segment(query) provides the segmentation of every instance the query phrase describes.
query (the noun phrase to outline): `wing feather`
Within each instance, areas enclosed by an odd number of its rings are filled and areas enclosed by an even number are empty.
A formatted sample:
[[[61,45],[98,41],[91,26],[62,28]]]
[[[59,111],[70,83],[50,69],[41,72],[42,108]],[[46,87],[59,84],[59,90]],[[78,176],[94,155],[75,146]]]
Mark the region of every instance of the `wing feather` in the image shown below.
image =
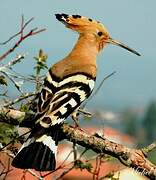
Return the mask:
[[[47,128],[53,125],[62,123],[74,110],[78,108],[81,104],[91,93],[93,89],[94,85],[94,79],[86,75],[82,74],[71,75],[71,76],[64,78],[64,79],[57,82],[56,80],[54,81],[50,73],[48,73],[47,77],[45,80],[44,86],[46,86],[42,89],[41,94],[38,103],[38,115],[36,115],[40,118],[37,120],[43,127]]]

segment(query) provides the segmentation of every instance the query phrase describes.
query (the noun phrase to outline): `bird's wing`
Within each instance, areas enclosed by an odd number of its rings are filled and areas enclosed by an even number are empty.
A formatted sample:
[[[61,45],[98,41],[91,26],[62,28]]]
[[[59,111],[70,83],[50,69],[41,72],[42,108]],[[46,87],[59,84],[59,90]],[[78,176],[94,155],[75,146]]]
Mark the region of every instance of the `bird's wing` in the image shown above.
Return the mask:
[[[43,89],[41,95],[39,99],[38,108],[40,117],[38,115],[38,119],[37,122],[39,122],[41,126],[47,128],[56,124],[60,124],[62,122],[78,107],[79,107],[82,102],[87,98],[88,98],[92,91],[94,87],[95,79],[90,76],[86,74],[81,73],[77,73],[64,78],[59,82],[55,83],[57,82],[51,79],[50,76],[46,78],[45,85],[46,85]]]
[[[42,89],[40,93],[38,98],[37,109],[37,114],[35,119],[38,120],[40,118],[48,111],[49,107],[50,104],[53,98],[55,93],[56,93],[58,84],[58,80],[51,74],[51,70],[49,70],[44,81],[44,84]]]

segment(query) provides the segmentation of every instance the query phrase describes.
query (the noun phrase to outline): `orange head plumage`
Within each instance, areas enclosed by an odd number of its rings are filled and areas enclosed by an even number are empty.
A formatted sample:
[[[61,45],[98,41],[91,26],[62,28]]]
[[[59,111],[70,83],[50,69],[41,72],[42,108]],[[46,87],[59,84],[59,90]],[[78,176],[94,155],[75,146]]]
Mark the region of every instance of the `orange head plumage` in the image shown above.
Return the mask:
[[[82,36],[86,36],[90,37],[95,40],[98,45],[99,52],[100,51],[108,43],[120,46],[120,47],[124,48],[133,53],[140,56],[140,54],[133,49],[124,44],[119,41],[115,40],[111,38],[107,29],[103,24],[98,21],[94,20],[93,19],[78,15],[57,14],[56,15],[55,13],[56,18],[64,24],[65,24],[66,27],[75,31],[79,33],[81,37]]]

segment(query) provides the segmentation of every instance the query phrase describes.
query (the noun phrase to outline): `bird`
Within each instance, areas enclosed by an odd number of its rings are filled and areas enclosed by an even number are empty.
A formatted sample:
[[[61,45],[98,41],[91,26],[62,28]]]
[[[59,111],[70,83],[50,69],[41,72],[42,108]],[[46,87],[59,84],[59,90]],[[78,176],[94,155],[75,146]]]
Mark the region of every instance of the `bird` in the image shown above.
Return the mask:
[[[98,21],[92,19],[84,16],[78,15],[70,15],[62,13],[63,14],[55,14],[57,20],[64,24],[67,28],[80,34],[76,43],[70,53],[64,58],[53,65],[48,71],[44,81],[43,87],[40,93],[38,100],[37,106],[37,110],[34,127],[32,128],[31,133],[20,149],[15,157],[12,162],[12,166],[23,169],[34,169],[38,171],[48,171],[55,170],[56,166],[56,162],[57,148],[59,139],[59,135],[61,126],[64,122],[69,116],[76,117],[77,112],[81,105],[91,94],[94,88],[96,79],[97,68],[97,64],[96,62],[97,56],[101,51],[107,44],[111,44],[119,46],[139,56],[141,55],[138,52],[117,40],[111,38],[107,29],[103,24]]]

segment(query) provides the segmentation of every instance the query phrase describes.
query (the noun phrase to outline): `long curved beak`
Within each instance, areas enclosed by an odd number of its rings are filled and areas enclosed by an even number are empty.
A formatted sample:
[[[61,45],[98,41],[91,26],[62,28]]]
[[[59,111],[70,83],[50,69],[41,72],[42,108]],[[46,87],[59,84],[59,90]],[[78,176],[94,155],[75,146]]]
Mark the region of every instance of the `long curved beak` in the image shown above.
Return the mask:
[[[119,46],[135,54],[139,56],[140,56],[142,55],[138,53],[138,52],[124,44],[119,41],[115,40],[111,38],[109,38],[109,43]]]

